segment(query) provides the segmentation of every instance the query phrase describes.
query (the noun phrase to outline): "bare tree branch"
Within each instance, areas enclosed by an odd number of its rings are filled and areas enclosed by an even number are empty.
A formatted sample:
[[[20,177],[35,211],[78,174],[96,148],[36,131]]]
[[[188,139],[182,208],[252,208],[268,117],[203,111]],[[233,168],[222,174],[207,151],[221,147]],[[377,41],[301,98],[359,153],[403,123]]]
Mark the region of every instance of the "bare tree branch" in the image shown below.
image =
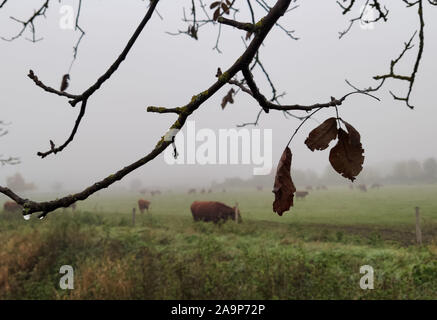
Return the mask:
[[[254,57],[265,38],[277,21],[285,12],[290,4],[291,0],[278,0],[276,4],[264,18],[263,22],[263,26],[242,55],[235,61],[233,65],[224,72],[208,89],[197,95],[193,96],[190,102],[184,106],[178,118],[169,129],[181,129],[185,123],[188,117],[221,88],[238,72],[247,67]],[[38,218],[44,218],[48,213],[60,208],[69,206],[79,200],[84,200],[92,194],[108,186],[121,179],[131,172],[152,160],[166,149],[173,142],[173,137],[170,139],[164,135],[152,151],[147,155],[139,160],[87,188],[81,192],[51,201],[38,202],[25,199],[21,197],[8,188],[0,187],[0,193],[4,194],[23,206],[23,215],[28,215],[37,212],[41,212]],[[155,0],[155,5],[158,1],[159,0]]]
[[[78,102],[82,102],[79,114],[69,137],[61,146],[56,148],[51,140],[50,142],[51,148],[48,152],[38,152],[37,155],[43,158],[51,154],[55,154],[62,151],[73,140],[85,112],[88,98],[96,91],[100,88],[103,83],[110,78],[124,60],[140,34],[150,19],[159,1],[160,0],[154,0],[150,2],[149,9],[125,47],[120,55],[104,74],[90,87],[81,94],[79,95],[73,95],[62,91],[56,90],[43,84],[34,73],[31,69],[29,72],[29,77],[34,81],[36,85],[49,92],[72,99],[69,101],[70,105],[74,107]]]
[[[424,48],[424,29],[423,4],[423,0],[418,0],[417,2],[411,3],[405,1],[409,7],[418,5],[418,14],[420,27],[419,30],[419,46],[413,69],[412,73],[408,76],[396,74],[393,69],[396,65],[402,58],[407,51],[413,48],[412,42],[414,38],[417,33],[417,31],[413,34],[409,41],[404,44],[404,48],[400,55],[396,59],[391,61],[390,68],[390,73],[382,75],[378,75],[373,78],[376,80],[386,79],[390,78],[409,82],[409,87],[406,96],[402,97],[396,95],[390,91],[391,94],[395,100],[404,101],[410,109],[414,109],[414,106],[410,102],[410,98],[422,56]]]
[[[51,139],[50,141],[51,150],[44,152],[39,152],[36,154],[42,158],[44,158],[52,153],[55,154],[59,152],[60,152],[72,142],[79,127],[81,121],[84,115],[85,115],[87,100],[83,100],[81,106],[80,111],[76,120],[75,124],[69,137],[60,147],[56,147],[53,141]]]
[[[57,90],[51,87],[47,86],[41,81],[39,79],[34,73],[33,70],[29,70],[28,77],[33,80],[36,85],[41,88],[45,91],[61,96],[63,96],[71,99],[75,99],[80,97],[81,96],[77,95],[70,94],[64,91]]]
[[[4,7],[3,6],[7,3],[8,0],[3,0],[1,4],[0,5],[0,9]]]
[[[75,26],[75,30],[79,30],[80,34],[80,35],[76,43],[73,48],[73,58],[70,64],[67,74],[69,74],[71,71],[73,65],[77,57],[79,46],[82,40],[86,33],[85,32],[79,24],[79,20],[82,6],[82,0],[79,0],[78,5],[78,7],[76,15]]]
[[[5,158],[0,153],[0,163],[2,166],[7,165],[5,164],[12,165],[19,164],[20,162],[19,158],[15,157],[11,157]],[[2,121],[0,121],[0,138],[8,134],[8,130],[7,130],[2,127],[1,126],[6,126],[7,124]]]
[[[46,10],[48,9],[49,3],[50,0],[46,0],[38,10],[34,12],[34,13],[28,20],[24,21],[18,19],[14,17],[9,17],[13,20],[23,25],[21,29],[16,35],[11,37],[12,38],[6,38],[2,37],[0,38],[6,41],[12,41],[22,36],[26,29],[29,27],[32,34],[32,39],[29,39],[33,42],[36,42],[40,40],[41,40],[41,38],[37,39],[36,36],[36,32],[35,25],[34,23],[37,18],[41,16],[45,17]],[[5,1],[4,0],[0,7],[0,8],[7,2]]]

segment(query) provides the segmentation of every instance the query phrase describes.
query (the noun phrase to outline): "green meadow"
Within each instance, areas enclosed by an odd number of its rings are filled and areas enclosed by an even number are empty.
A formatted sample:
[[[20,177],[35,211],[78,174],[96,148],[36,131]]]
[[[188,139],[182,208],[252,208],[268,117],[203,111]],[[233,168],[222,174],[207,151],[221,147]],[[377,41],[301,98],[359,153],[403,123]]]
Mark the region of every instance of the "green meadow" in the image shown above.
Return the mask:
[[[75,212],[70,209],[56,211],[41,221],[34,217],[27,221],[17,214],[0,213],[0,299],[437,299],[437,185],[423,186],[388,186],[363,192],[342,187],[331,187],[327,190],[313,191],[303,200],[296,200],[293,208],[281,217],[272,212],[273,195],[269,190],[259,191],[239,189],[213,192],[209,194],[191,194],[163,191],[162,195],[117,194],[103,192],[79,203]],[[194,200],[211,200],[220,201],[232,206],[238,203],[243,221],[240,225],[233,221],[217,224],[193,221],[189,207]],[[60,275],[59,270],[62,265],[71,265],[74,270],[74,290],[62,290],[59,286]],[[374,289],[360,289],[360,268],[365,264],[374,269]],[[131,212],[140,196],[151,201],[151,212],[142,214],[137,210],[134,225]],[[417,246],[415,231],[415,206],[420,207],[423,244]]]

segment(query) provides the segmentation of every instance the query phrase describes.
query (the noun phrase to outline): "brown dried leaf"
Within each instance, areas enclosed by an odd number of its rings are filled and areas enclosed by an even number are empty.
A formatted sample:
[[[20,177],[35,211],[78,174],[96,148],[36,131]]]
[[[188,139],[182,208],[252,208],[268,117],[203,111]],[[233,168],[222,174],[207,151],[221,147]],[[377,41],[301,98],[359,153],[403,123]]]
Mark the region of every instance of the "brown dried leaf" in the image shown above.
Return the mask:
[[[311,151],[318,150],[322,150],[326,149],[329,145],[329,143],[337,137],[337,119],[333,117],[326,120],[321,124],[310,132],[308,137],[304,142]]]
[[[360,135],[357,130],[347,123],[343,121],[348,131],[347,132],[340,128],[338,131],[338,143],[331,149],[330,153],[329,160],[333,168],[344,177],[354,181],[356,176],[361,172],[364,159],[364,150],[360,141]]]
[[[60,91],[63,92],[68,88],[69,82],[70,77],[69,74],[67,74],[63,75],[63,76],[61,84]]]
[[[228,14],[230,13],[229,8],[225,3],[222,3],[221,5],[222,9],[224,12],[224,13]]]
[[[213,19],[215,22],[218,18],[220,14],[220,7],[218,7],[214,12],[213,17]]]
[[[290,169],[291,165],[292,155],[291,151],[288,146],[284,151],[278,164],[274,185],[273,192],[275,195],[275,199],[273,203],[273,210],[278,213],[281,217],[284,211],[288,211],[293,204],[294,193],[296,192],[296,189],[291,178]]]
[[[194,25],[193,26],[189,26],[188,34],[193,38],[197,40],[198,40],[197,31],[198,31]]]
[[[359,144],[361,147],[360,136],[360,135],[358,131],[351,125],[345,121],[341,119],[341,120],[345,125],[349,134],[350,140],[351,138],[351,143],[357,145]]]
[[[232,104],[234,103],[233,96],[233,95],[235,92],[233,88],[232,87],[224,97],[223,97],[221,105],[222,109],[224,109],[226,107],[227,103],[231,103]]]
[[[210,9],[214,9],[212,8],[219,6],[221,2],[220,1],[216,1],[212,3],[211,2]]]

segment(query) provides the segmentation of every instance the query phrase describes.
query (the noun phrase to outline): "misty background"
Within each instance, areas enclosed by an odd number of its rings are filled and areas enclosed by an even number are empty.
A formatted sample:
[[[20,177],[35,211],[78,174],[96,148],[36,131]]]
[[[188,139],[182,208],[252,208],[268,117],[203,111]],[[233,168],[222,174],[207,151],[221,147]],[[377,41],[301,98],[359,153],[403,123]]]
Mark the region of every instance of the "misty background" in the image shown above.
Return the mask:
[[[187,24],[181,21],[184,5],[188,15],[191,1],[162,1],[157,8],[164,20],[154,15],[117,72],[89,99],[87,112],[73,142],[63,152],[40,159],[35,153],[48,150],[50,138],[59,146],[69,136],[79,109],[70,107],[66,99],[45,92],[26,76],[30,68],[47,85],[58,88],[63,74],[67,73],[72,57],[72,49],[80,33],[59,28],[61,5],[77,6],[77,1],[51,2],[45,18],[36,21],[37,36],[45,39],[36,43],[20,38],[12,42],[1,41],[0,119],[8,123],[9,134],[0,139],[0,155],[21,157],[21,165],[0,167],[0,185],[6,185],[6,179],[18,172],[30,183],[34,183],[39,190],[50,189],[58,182],[67,190],[84,188],[142,157],[149,152],[175,119],[175,115],[146,113],[147,105],[177,107],[188,103],[192,96],[208,88],[215,80],[216,68],[227,69],[245,49],[241,37],[246,33],[223,25],[219,46],[222,53],[213,50],[219,26],[200,28],[197,41],[185,35],[171,36],[166,31],[186,30]],[[347,28],[349,19],[359,15],[358,9],[344,17],[335,1],[314,1],[299,3],[300,7],[281,18],[280,22],[286,29],[295,30],[298,41],[292,40],[277,27],[268,36],[259,56],[279,91],[288,93],[280,102],[306,104],[329,101],[331,96],[339,98],[351,90],[345,79],[362,88],[375,85],[372,76],[389,72],[390,60],[396,58],[418,26],[416,9],[406,9],[402,2],[386,1],[390,11],[388,23],[377,23],[372,30],[363,30],[356,23],[343,39],[338,40],[338,32]],[[425,18],[425,48],[411,97],[415,109],[411,110],[401,102],[393,100],[388,90],[402,96],[406,94],[407,83],[389,80],[377,94],[381,102],[362,95],[351,96],[339,109],[340,115],[360,132],[365,155],[363,182],[373,171],[377,178],[367,178],[369,183],[379,182],[404,183],[404,180],[387,180],[401,163],[419,164],[421,176],[425,177],[424,164],[427,159],[437,157],[436,144],[437,93],[435,87],[437,40],[437,10],[426,5]],[[79,24],[86,32],[70,75],[69,93],[80,93],[91,85],[119,55],[147,9],[147,1],[88,0],[83,2]],[[231,178],[252,179],[253,165],[166,165],[162,155],[115,184],[114,188],[132,185],[134,180],[141,180],[143,186],[190,187],[219,183]],[[232,86],[226,86],[192,115],[197,128],[224,129],[255,120],[259,107],[254,99],[240,92],[223,111],[220,106],[221,99]],[[309,133],[318,123],[336,114],[334,109],[320,111],[314,119],[306,122],[291,144],[293,155],[292,169],[302,184],[308,183],[298,172],[315,174],[319,177],[334,174],[333,169],[327,169],[329,150],[312,152],[303,143]],[[262,114],[258,128],[273,130],[273,171],[286,144],[300,121],[293,118],[286,119],[281,112],[272,111],[268,114]],[[0,10],[0,36],[11,37],[22,27],[8,17],[28,18],[42,3],[32,0],[25,3],[11,2]],[[407,53],[397,72],[411,74],[417,47]],[[269,98],[271,89],[258,68],[254,73],[262,92]],[[243,9],[238,20],[250,21]],[[261,10],[257,10],[257,19],[266,14]],[[347,181],[336,174],[334,179]],[[27,30],[23,36],[31,37]]]

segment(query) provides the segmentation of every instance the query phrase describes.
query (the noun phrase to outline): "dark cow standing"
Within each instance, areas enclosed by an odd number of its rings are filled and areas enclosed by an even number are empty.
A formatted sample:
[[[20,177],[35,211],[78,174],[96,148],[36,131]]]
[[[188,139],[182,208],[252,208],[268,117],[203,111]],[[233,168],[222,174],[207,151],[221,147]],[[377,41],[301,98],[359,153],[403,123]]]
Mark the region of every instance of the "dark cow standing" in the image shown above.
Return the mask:
[[[148,213],[149,207],[151,202],[147,200],[141,199],[139,199],[138,202],[138,206],[141,213],[143,214],[145,209],[146,209]]]
[[[366,185],[362,184],[358,186],[359,190],[363,192],[367,192],[367,188]]]
[[[195,194],[196,193],[196,189],[193,188],[188,190],[188,194]]]
[[[307,191],[296,191],[296,193],[295,194],[297,199],[301,198],[302,199],[303,199],[310,193]]]
[[[220,202],[210,201],[194,201],[191,206],[191,210],[193,217],[195,221],[213,221],[215,224],[221,220],[227,221],[225,220],[231,219],[238,222],[238,223],[242,222],[241,215],[237,205],[233,207],[230,207]]]
[[[19,212],[22,208],[22,206],[21,206],[15,202],[10,201],[6,201],[3,206],[4,212]]]

